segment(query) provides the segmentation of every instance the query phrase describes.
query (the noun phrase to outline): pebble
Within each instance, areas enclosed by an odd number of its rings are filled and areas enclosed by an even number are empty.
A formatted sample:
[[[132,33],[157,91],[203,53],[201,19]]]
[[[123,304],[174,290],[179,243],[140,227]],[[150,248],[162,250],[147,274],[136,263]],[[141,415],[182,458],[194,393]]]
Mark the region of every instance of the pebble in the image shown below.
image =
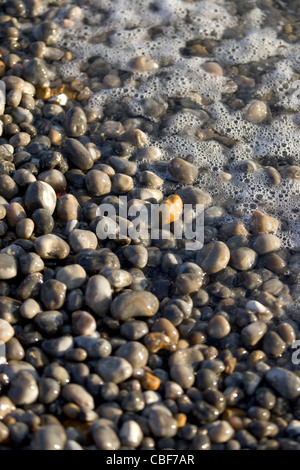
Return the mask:
[[[35,253],[27,253],[25,254],[20,256],[18,260],[19,267],[21,272],[24,274],[30,274],[43,271],[43,270],[45,266],[43,261],[40,256]]]
[[[102,316],[108,313],[112,300],[112,290],[109,282],[104,276],[100,275],[93,275],[89,280],[86,286],[85,295],[85,302],[90,309],[95,313],[100,316]]]
[[[207,332],[210,337],[218,340],[221,339],[225,337],[230,333],[231,329],[230,323],[228,321],[224,316],[220,315],[214,315],[209,321],[207,327]]]
[[[210,243],[200,250],[197,254],[196,260],[198,265],[208,274],[213,274],[218,272],[222,270],[226,267],[229,262],[230,258],[230,252],[226,244],[220,241],[216,241]]]
[[[274,251],[278,251],[281,247],[281,242],[280,238],[272,234],[262,234],[257,236],[254,242],[253,247],[258,254],[260,255],[264,255],[270,253]]]
[[[65,129],[67,137],[80,137],[86,133],[87,127],[87,119],[83,109],[78,106],[74,106],[67,112],[65,122]]]
[[[85,148],[83,144],[74,138],[66,138],[65,143],[68,153],[68,158],[73,165],[81,170],[89,170],[93,166],[94,162],[93,158],[90,152]]]
[[[41,377],[38,384],[39,388],[39,401],[44,404],[49,404],[53,402],[59,397],[61,389],[60,385],[55,379],[48,377]]]
[[[34,244],[34,247],[38,255],[43,259],[58,259],[58,260],[66,258],[70,252],[70,248],[68,244],[61,238],[56,235],[52,234],[46,234],[38,237]]]
[[[271,216],[269,216],[258,210],[256,210],[252,215],[252,217],[250,225],[252,232],[256,234],[262,234],[266,233],[269,234],[276,233],[279,227],[279,220]]]
[[[0,341],[6,343],[14,336],[15,332],[13,328],[9,322],[2,318],[0,318]]]
[[[142,368],[146,366],[149,356],[148,351],[145,346],[141,343],[137,341],[129,341],[123,345],[115,351],[114,355],[126,359],[130,363],[133,369],[137,369]]]
[[[104,268],[102,272],[102,273],[110,283],[112,288],[115,289],[122,289],[122,288],[130,286],[133,280],[132,275],[127,271],[122,269]]]
[[[53,338],[44,340],[42,344],[42,348],[46,354],[58,358],[63,357],[68,350],[72,349],[73,345],[73,338],[68,335],[64,335],[66,336],[61,336],[57,338]]]
[[[38,209],[43,209],[47,211],[52,215],[54,211],[56,206],[56,194],[54,190],[48,183],[41,181],[36,181],[29,184],[24,196],[24,203],[27,210],[31,213]]]
[[[143,434],[142,430],[140,426],[136,421],[132,420],[129,420],[124,423],[120,429],[119,434],[120,439],[123,446],[127,446],[135,448],[139,447],[143,439]]]
[[[281,396],[289,400],[293,400],[300,395],[300,378],[296,374],[289,370],[278,367],[272,367],[266,372],[265,376],[266,380],[279,394]]]
[[[66,266],[60,268],[56,275],[56,280],[66,285],[67,289],[70,290],[81,287],[85,283],[87,276],[85,270],[78,264],[74,264]]]
[[[247,247],[241,247],[236,249],[231,252],[230,261],[231,266],[234,268],[241,271],[246,271],[253,268],[255,265],[257,261],[257,252]]]
[[[267,330],[267,327],[265,323],[260,321],[253,321],[255,322],[251,323],[243,328],[241,332],[241,337],[243,341],[246,346],[255,346],[265,334]]]
[[[50,233],[53,231],[55,223],[53,218],[52,216],[47,210],[43,209],[38,209],[33,212],[33,213],[31,217],[34,223],[34,233],[39,236],[40,235],[45,235]]]
[[[97,447],[97,449],[102,450],[108,451],[117,450],[120,448],[121,444],[117,434],[111,426],[107,425],[106,426],[102,425],[98,425],[97,420],[93,425],[91,430],[93,439]]]
[[[183,160],[182,158],[176,157],[168,164],[168,169],[170,173],[178,182],[186,184],[190,184],[194,182],[198,176],[198,172],[196,167],[192,164],[187,161]]]
[[[66,296],[67,286],[63,283],[54,279],[50,279],[42,284],[40,292],[40,298],[47,310],[57,310],[63,306]]]
[[[147,265],[148,259],[148,252],[146,248],[142,246],[138,245],[131,245],[124,248],[123,251],[125,258],[134,266],[141,269],[145,267]]]
[[[38,312],[35,316],[35,324],[40,332],[44,335],[49,336],[57,336],[61,331],[64,322],[63,315],[59,311],[55,310],[51,311],[52,310],[46,310],[48,311]]]
[[[73,252],[76,253],[80,252],[81,250],[90,249],[96,249],[98,244],[98,240],[96,236],[93,232],[88,230],[75,229],[70,232],[70,233],[68,237],[68,242]]]
[[[270,111],[268,105],[262,101],[258,100],[251,100],[251,101],[246,107],[244,115],[246,120],[250,122],[255,124],[259,124],[268,118],[270,114]]]
[[[150,317],[156,314],[159,307],[159,303],[157,298],[151,293],[147,291],[140,292],[138,291],[127,291],[129,292],[124,292],[117,296],[113,301],[111,305],[111,314],[116,320],[127,321],[140,316]]]
[[[111,181],[108,175],[105,173],[99,170],[89,170],[85,177],[85,183],[89,193],[94,196],[102,196],[111,192]]]
[[[14,256],[4,253],[0,253],[0,278],[1,280],[5,280],[14,278],[17,274],[18,268],[17,262]]]
[[[36,380],[30,371],[25,370],[21,370],[14,375],[14,380],[11,382],[10,387],[7,393],[8,396],[15,405],[29,405],[33,403],[37,400],[39,392],[38,385]]]
[[[218,443],[218,444],[227,442],[234,437],[235,431],[231,425],[226,421],[224,420],[219,420],[221,421],[216,421],[208,426],[208,435],[212,442],[214,443]]]
[[[89,409],[94,409],[94,400],[93,398],[81,385],[73,383],[72,383],[64,385],[64,386],[61,393],[62,397],[67,401],[72,402],[76,404],[80,407],[85,407]]]
[[[97,373],[107,382],[121,383],[131,377],[133,370],[132,366],[126,359],[119,357],[106,357],[99,360],[97,364],[96,369]]]
[[[156,437],[169,438],[175,436],[177,432],[178,428],[177,422],[172,416],[169,410],[165,407],[153,408],[158,405],[153,405],[149,418],[149,426],[151,431]]]
[[[30,446],[32,450],[64,450],[67,439],[66,433],[64,429],[60,424],[53,423],[45,424],[33,434],[33,437],[31,442],[31,446]]]

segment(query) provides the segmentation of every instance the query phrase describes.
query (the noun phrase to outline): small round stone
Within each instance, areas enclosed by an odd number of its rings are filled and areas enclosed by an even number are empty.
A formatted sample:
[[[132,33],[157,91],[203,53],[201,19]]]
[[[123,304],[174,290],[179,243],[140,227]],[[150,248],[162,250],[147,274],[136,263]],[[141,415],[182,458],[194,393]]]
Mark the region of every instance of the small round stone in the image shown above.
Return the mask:
[[[58,311],[54,310],[46,310],[48,311],[39,312],[35,317],[35,324],[40,332],[44,335],[49,336],[55,336],[61,331],[64,321],[62,313]]]
[[[99,360],[96,367],[97,373],[107,382],[113,382],[117,384],[122,382],[131,377],[133,370],[132,366],[126,359],[119,357],[106,357]]]
[[[230,252],[226,244],[220,241],[212,242],[199,251],[197,255],[197,264],[208,274],[212,274],[216,273],[220,271],[226,267],[229,261],[230,257]]]
[[[207,328],[207,332],[209,336],[215,339],[221,339],[228,335],[230,332],[231,328],[229,323],[227,319],[222,315],[215,315],[209,320]]]
[[[19,260],[19,265],[20,271],[24,274],[30,274],[43,271],[43,270],[45,266],[43,261],[39,255],[35,253],[30,252],[20,256]]]
[[[58,219],[62,222],[66,222],[79,219],[81,213],[80,206],[76,198],[76,197],[71,194],[65,194],[58,199],[56,206],[56,214]]]
[[[41,310],[40,306],[36,300],[32,298],[29,298],[24,301],[20,307],[20,314],[23,318],[30,319],[34,318]]]
[[[11,279],[15,277],[16,277],[18,268],[17,262],[14,256],[4,253],[0,253],[0,279],[2,280]]]
[[[96,329],[96,322],[94,317],[88,312],[81,310],[77,310],[72,313],[72,329],[75,334],[85,336],[89,336],[93,334]]]
[[[125,359],[132,365],[133,369],[143,368],[147,363],[149,354],[145,346],[141,343],[137,341],[129,341],[117,349],[114,354],[119,357],[121,357]]]
[[[110,451],[119,449],[121,444],[117,434],[110,425],[101,425],[96,422],[92,429],[92,436],[95,443],[97,447],[97,449],[101,450]]]
[[[140,245],[132,245],[125,247],[123,251],[125,258],[133,265],[141,269],[145,267],[147,265],[148,257],[148,252],[146,248]]]
[[[89,193],[94,196],[101,196],[110,193],[111,189],[111,181],[108,175],[105,173],[99,170],[91,170],[86,174],[85,179],[85,183]]]
[[[47,210],[43,209],[38,209],[33,212],[33,213],[31,217],[33,221],[35,226],[34,231],[37,236],[51,233],[54,228],[55,223],[53,218],[52,216]]]
[[[236,249],[231,252],[230,263],[234,268],[241,271],[245,271],[250,269],[254,267],[256,263],[257,259],[257,253],[253,250],[247,247],[241,247]]]
[[[59,397],[61,388],[60,384],[54,379],[49,377],[41,377],[41,378],[38,385],[39,385],[39,401],[44,404],[49,404],[56,400]]]
[[[34,229],[34,223],[32,219],[26,218],[21,218],[16,224],[15,231],[16,229],[16,234],[18,238],[28,239],[32,236]]]
[[[244,115],[246,120],[247,120],[252,123],[257,124],[258,124],[264,121],[270,114],[270,112],[267,104],[262,101],[258,100],[252,100],[246,107]]]
[[[149,418],[149,426],[151,431],[156,437],[169,438],[175,436],[177,432],[178,428],[177,422],[173,417],[170,411],[167,408],[163,407],[162,408],[152,409]]]

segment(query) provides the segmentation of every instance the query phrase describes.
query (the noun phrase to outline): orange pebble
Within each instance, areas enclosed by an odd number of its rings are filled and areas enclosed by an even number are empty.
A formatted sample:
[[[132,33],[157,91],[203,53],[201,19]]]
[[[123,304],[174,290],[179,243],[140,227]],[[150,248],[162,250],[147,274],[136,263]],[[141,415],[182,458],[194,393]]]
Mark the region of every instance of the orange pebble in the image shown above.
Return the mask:
[[[240,418],[245,416],[245,411],[239,408],[228,408],[223,412],[222,417],[222,419],[226,420],[230,419],[234,417],[238,417]]]
[[[144,390],[152,390],[156,391],[159,387],[161,383],[161,381],[160,379],[149,372],[145,372],[145,373],[141,379],[141,384]]]
[[[3,61],[0,61],[0,77],[4,76],[5,72],[5,65]]]
[[[168,196],[165,201],[164,200],[160,206],[161,210],[162,208],[161,219],[161,224],[164,225],[171,223],[177,220],[181,214],[183,209],[183,204],[182,200],[178,195],[174,194],[173,194],[169,196]]]
[[[41,87],[36,89],[36,97],[39,99],[48,99],[52,96],[51,92],[51,88],[49,87]]]
[[[175,418],[177,422],[178,428],[184,427],[186,423],[187,419],[187,416],[183,413],[177,413],[179,414],[175,414],[174,417]]]
[[[225,369],[225,373],[228,374],[232,374],[235,368],[237,361],[238,360],[234,357],[229,357],[224,359]]]

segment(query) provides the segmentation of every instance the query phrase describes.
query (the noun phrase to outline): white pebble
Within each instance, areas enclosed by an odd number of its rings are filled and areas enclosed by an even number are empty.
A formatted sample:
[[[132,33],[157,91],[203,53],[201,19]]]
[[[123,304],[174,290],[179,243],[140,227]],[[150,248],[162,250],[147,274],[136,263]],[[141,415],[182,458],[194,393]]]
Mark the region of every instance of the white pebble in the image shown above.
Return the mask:
[[[245,308],[257,313],[263,313],[267,312],[268,309],[264,305],[259,302],[254,300],[251,300],[247,302]]]

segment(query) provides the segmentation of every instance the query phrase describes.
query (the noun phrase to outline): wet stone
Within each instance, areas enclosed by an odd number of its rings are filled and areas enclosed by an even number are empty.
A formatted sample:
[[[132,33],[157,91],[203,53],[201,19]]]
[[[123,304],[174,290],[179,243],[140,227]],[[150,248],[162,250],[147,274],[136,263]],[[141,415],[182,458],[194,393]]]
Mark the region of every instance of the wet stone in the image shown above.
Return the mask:
[[[123,252],[125,257],[130,263],[136,267],[140,268],[144,268],[147,264],[148,258],[148,252],[146,248],[142,246],[136,245],[138,246],[131,245],[129,246],[124,248]]]
[[[79,137],[85,134],[87,127],[87,121],[86,116],[83,110],[79,106],[75,106],[70,109],[66,115],[65,125],[65,129],[67,136],[72,137]]]
[[[230,263],[234,268],[241,271],[245,271],[250,269],[254,267],[256,263],[257,259],[257,253],[253,250],[247,247],[241,247],[236,249],[231,252]]]
[[[90,307],[93,312],[100,316],[102,316],[108,313],[112,299],[112,290],[110,285],[108,281],[104,276],[100,275],[93,275],[89,280],[86,287],[85,296],[85,300],[86,304]]]
[[[31,443],[31,448],[34,450],[63,450],[65,446],[67,440],[66,433],[63,427],[58,424],[50,423],[43,426],[34,433]]]
[[[253,247],[259,255],[263,255],[279,250],[281,247],[281,239],[276,236],[272,234],[262,234],[257,236],[254,242]]]
[[[215,339],[221,339],[228,335],[229,334],[231,329],[230,325],[228,321],[224,316],[220,315],[214,315],[209,321],[207,327],[207,332],[209,336]]]
[[[23,73],[23,77],[29,82],[36,86],[48,86],[49,81],[46,63],[42,59],[38,58],[34,58],[29,60],[25,66]]]
[[[71,248],[74,253],[77,253],[82,250],[89,249],[96,249],[98,244],[98,240],[96,236],[93,232],[88,230],[75,229],[70,232],[70,233],[68,237],[68,241]]]
[[[64,259],[69,255],[70,249],[69,245],[61,238],[56,235],[52,234],[47,234],[39,237],[35,242],[34,246],[37,253],[42,259]]]
[[[64,303],[66,294],[67,286],[61,282],[54,279],[51,279],[45,282],[44,282],[41,288],[40,295],[41,300],[46,308],[49,310],[53,310],[61,308]]]
[[[39,382],[39,401],[40,401],[45,404],[49,404],[56,400],[58,397],[60,393],[61,388],[59,383],[54,379],[49,377],[41,377],[40,381]]]
[[[96,445],[98,450],[118,450],[121,444],[117,434],[110,426],[97,425],[92,427],[92,436],[94,441]]]
[[[146,317],[153,316],[158,311],[159,303],[157,298],[151,293],[147,291],[142,292],[134,291],[128,291],[121,294],[114,299],[111,305],[111,314],[115,319],[123,321],[127,321],[135,317],[145,316]]]
[[[75,341],[76,345],[85,350],[90,358],[98,359],[110,356],[112,351],[112,347],[110,343],[106,339],[102,338],[97,338],[85,336],[76,336]]]
[[[64,319],[62,314],[58,311],[54,310],[46,310],[48,311],[39,312],[34,316],[36,325],[39,331],[41,331],[43,335],[50,336],[55,336],[61,332],[62,327],[64,323]]]
[[[101,171],[97,170],[90,170],[86,175],[85,179],[85,183],[88,190],[91,195],[96,196],[102,196],[109,193],[111,190],[111,181],[108,175],[105,173]]]
[[[143,344],[136,341],[129,341],[115,351],[114,355],[125,359],[129,362],[134,369],[143,368],[147,363],[149,354],[146,348]]]
[[[43,209],[47,210],[52,215],[56,206],[56,194],[53,188],[49,184],[42,181],[36,181],[29,184],[24,197],[24,202],[27,209],[31,213],[38,209]]]
[[[243,341],[246,346],[255,346],[265,334],[267,330],[267,328],[266,324],[260,321],[253,321],[255,322],[251,323],[243,328],[241,332],[241,336]]]
[[[164,408],[152,409],[149,418],[149,425],[150,429],[155,436],[160,437],[167,438],[172,437],[176,435],[178,429],[176,420],[174,419],[172,415],[167,408],[163,407]]]
[[[62,397],[67,401],[72,402],[76,404],[81,407],[86,407],[89,409],[94,409],[94,400],[93,398],[81,385],[73,383],[69,383],[71,384],[66,384],[62,389]]]
[[[32,216],[31,216],[34,223],[35,228],[34,229],[35,233],[37,236],[41,235],[45,235],[50,233],[53,231],[55,222],[51,214],[45,209],[38,209],[33,212]]]
[[[66,147],[68,152],[68,158],[74,166],[82,170],[88,170],[94,165],[94,161],[90,152],[85,148],[83,144],[74,138],[67,138],[65,142]]]
[[[10,324],[9,322],[4,319],[0,318],[0,341],[6,343],[13,337],[15,333],[13,328]]]
[[[97,363],[96,369],[99,374],[106,382],[110,382],[119,383],[123,382],[131,376],[133,370],[131,365],[126,359],[119,357],[107,357],[99,360],[98,365]]]
[[[56,279],[62,283],[66,285],[68,290],[72,290],[81,286],[86,280],[87,276],[85,271],[80,265],[76,264],[73,264],[60,268],[56,275]]]
[[[8,392],[8,396],[12,401],[16,405],[28,405],[33,403],[37,400],[39,392],[37,383],[33,375],[29,371],[25,370],[20,370],[14,377],[14,379],[11,384]]]
[[[197,262],[207,274],[213,274],[220,271],[226,267],[229,261],[230,257],[230,252],[226,244],[220,241],[215,241],[217,242],[212,242],[199,251],[197,255]]]
[[[178,157],[175,157],[170,163],[168,167],[168,169],[170,173],[177,181],[182,183],[189,184],[193,183],[197,177],[198,173],[198,172],[195,166],[187,161],[184,160]]]

